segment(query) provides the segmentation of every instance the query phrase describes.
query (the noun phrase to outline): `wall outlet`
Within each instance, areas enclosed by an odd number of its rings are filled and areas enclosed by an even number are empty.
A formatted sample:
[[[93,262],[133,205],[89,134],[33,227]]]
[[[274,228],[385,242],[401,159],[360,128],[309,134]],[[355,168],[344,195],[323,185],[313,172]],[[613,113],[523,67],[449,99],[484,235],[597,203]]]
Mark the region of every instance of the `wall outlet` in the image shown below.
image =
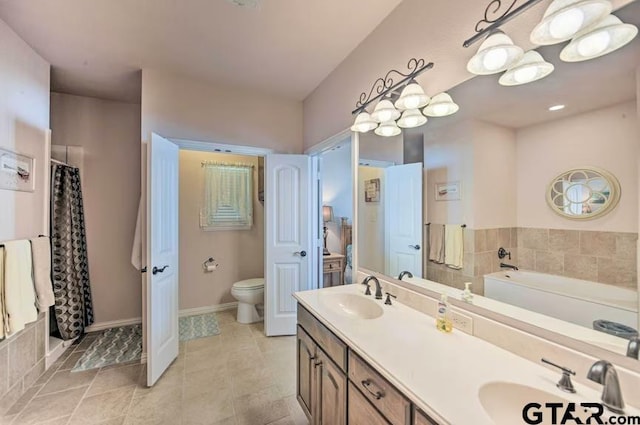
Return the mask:
[[[466,333],[473,336],[473,319],[470,317],[460,313],[456,311],[451,311],[451,320],[454,328]]]

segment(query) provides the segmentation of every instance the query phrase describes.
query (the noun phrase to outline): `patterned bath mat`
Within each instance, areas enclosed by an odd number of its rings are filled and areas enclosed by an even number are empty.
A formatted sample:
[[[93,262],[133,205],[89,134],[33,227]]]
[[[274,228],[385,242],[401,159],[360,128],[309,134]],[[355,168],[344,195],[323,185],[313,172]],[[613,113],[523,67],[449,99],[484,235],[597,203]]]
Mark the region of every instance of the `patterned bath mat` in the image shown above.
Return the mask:
[[[179,320],[179,337],[180,341],[185,341],[212,336],[220,334],[218,323],[214,313],[208,313],[206,314],[182,317]]]
[[[140,360],[142,351],[142,329],[141,324],[107,329],[94,341],[77,362],[72,371],[82,371],[131,361]]]

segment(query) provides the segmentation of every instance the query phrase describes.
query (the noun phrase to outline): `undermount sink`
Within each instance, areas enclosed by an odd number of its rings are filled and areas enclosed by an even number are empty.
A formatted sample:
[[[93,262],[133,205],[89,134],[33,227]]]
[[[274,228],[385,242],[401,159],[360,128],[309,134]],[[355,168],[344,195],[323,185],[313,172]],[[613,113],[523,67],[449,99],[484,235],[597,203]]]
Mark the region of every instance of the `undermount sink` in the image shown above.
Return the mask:
[[[544,407],[548,403],[559,403],[563,406],[558,409],[560,419],[570,401],[542,390],[519,384],[504,382],[494,382],[483,385],[479,391],[479,399],[484,409],[496,425],[510,425],[524,423],[524,415],[532,420],[540,416],[543,422],[534,422],[541,425],[549,425],[561,422],[553,422],[552,409]],[[575,412],[571,412],[573,416],[581,419],[582,423],[586,423],[587,418],[591,417],[591,412],[586,412],[578,404]],[[541,408],[533,407],[527,412],[523,412],[526,406],[531,403],[539,403]]]
[[[374,319],[380,317],[383,313],[382,307],[374,301],[355,294],[326,294],[322,296],[324,304],[335,311],[350,317],[364,319]]]

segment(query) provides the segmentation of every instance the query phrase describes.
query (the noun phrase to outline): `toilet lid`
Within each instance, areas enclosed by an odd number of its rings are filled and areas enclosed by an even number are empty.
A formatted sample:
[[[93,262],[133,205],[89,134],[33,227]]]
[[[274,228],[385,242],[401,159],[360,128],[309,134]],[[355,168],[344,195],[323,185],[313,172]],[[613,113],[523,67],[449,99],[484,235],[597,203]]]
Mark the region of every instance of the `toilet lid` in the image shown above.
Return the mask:
[[[260,289],[264,287],[264,278],[252,278],[254,279],[249,279],[236,282],[233,284],[233,288],[240,289],[250,290],[251,289]]]

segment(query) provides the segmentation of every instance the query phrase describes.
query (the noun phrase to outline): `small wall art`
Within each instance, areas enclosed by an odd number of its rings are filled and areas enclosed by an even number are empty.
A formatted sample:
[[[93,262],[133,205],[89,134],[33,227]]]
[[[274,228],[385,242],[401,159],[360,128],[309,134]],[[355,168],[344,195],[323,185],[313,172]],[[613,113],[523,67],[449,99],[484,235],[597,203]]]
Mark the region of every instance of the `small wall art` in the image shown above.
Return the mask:
[[[365,202],[380,202],[380,181],[379,177],[374,179],[366,180],[365,183]]]
[[[435,201],[444,201],[461,200],[461,189],[460,182],[447,182],[445,183],[436,183],[435,188]]]
[[[35,190],[34,158],[26,156],[4,149],[0,148],[0,189],[19,191],[32,192]]]

